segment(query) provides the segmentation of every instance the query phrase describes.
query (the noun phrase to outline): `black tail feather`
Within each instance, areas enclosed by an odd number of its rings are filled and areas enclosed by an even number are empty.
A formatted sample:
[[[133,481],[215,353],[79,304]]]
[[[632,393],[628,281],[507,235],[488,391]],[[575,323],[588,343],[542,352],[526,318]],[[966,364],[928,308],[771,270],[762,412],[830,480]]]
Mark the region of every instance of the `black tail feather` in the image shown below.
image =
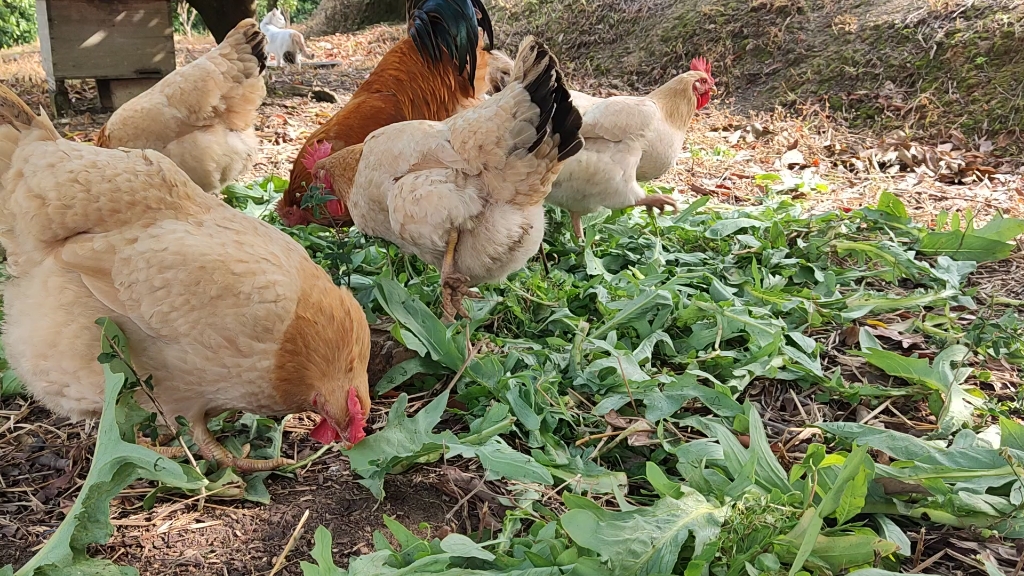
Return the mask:
[[[485,49],[490,50],[493,45],[493,31],[490,17],[481,0],[410,0],[408,4],[408,27],[409,35],[422,58],[433,65],[442,64],[445,52],[454,61],[460,74],[465,74],[471,86],[474,85],[477,66],[477,46],[479,42],[479,28],[483,29],[487,39]]]
[[[533,62],[545,62],[544,69],[524,86],[530,96],[532,101],[540,110],[541,114],[537,124],[538,134],[527,150],[531,153],[536,150],[549,135],[549,130],[558,136],[558,160],[563,162],[577,153],[583,148],[583,140],[579,133],[582,127],[582,116],[573,104],[559,67],[557,59],[541,41],[534,41],[536,52]]]
[[[262,75],[266,68],[267,60],[266,48],[268,40],[262,31],[257,26],[248,32],[245,39],[246,44],[250,47],[251,52],[256,59],[259,65],[259,73]]]

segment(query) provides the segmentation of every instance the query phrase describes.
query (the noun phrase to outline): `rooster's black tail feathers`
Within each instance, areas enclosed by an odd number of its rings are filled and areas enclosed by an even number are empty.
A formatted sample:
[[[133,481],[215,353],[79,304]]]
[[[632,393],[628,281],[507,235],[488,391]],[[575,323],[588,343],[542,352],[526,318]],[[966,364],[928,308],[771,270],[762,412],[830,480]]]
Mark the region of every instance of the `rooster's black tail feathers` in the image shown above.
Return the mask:
[[[484,47],[489,50],[493,47],[493,32],[491,20],[481,0],[408,0],[408,28],[410,37],[422,58],[428,62],[437,65],[442,63],[446,52],[454,62],[460,74],[465,74],[473,87],[477,66],[477,46],[479,42],[479,29],[483,28],[487,41]]]

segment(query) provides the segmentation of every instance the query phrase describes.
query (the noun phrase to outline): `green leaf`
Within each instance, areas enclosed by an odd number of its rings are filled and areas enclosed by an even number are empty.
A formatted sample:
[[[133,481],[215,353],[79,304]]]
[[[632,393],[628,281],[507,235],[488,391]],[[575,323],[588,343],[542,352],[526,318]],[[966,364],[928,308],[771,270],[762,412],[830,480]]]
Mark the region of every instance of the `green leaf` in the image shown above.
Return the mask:
[[[1005,417],[999,417],[1000,437],[1000,448],[1011,448],[1017,450],[1024,451],[1024,425]]]
[[[522,482],[550,485],[554,483],[551,473],[533,458],[511,448],[500,437],[493,437],[486,444],[470,449],[464,445],[460,447],[453,447],[452,454],[457,453],[463,455],[474,455],[479,459],[481,464],[487,471],[486,479],[504,479]]]
[[[77,499],[65,518],[40,551],[16,572],[16,576],[29,576],[35,574],[57,574],[64,570],[113,574],[136,573],[133,569],[123,569],[106,560],[91,559],[86,555],[89,545],[106,543],[113,532],[109,509],[110,500],[129,484],[139,478],[145,478],[183,489],[196,489],[208,483],[198,473],[158,454],[154,451],[127,441],[122,438],[134,439],[135,433],[128,415],[138,409],[132,390],[122,394],[122,389],[130,385],[137,387],[138,382],[126,364],[115,356],[111,341],[117,346],[117,353],[127,359],[127,339],[111,320],[104,318],[98,322],[102,327],[102,341],[99,347],[110,361],[103,365],[105,384],[104,402],[91,467]]]
[[[413,334],[432,359],[456,372],[465,361],[464,349],[457,346],[449,336],[444,324],[417,298],[413,298],[403,286],[388,278],[378,278],[375,296],[391,317],[402,326]]]
[[[683,491],[681,485],[670,480],[661,469],[658,465],[652,462],[646,462],[646,477],[651,484],[660,496],[678,499],[682,498]]]
[[[905,219],[909,218],[905,205],[899,198],[890,192],[884,190],[879,198],[877,209],[897,217],[901,219]]]
[[[840,525],[845,524],[863,509],[868,491],[868,484],[873,476],[873,469],[869,466],[863,466],[858,471],[856,475],[842,491],[842,495],[835,516]]]
[[[414,376],[421,373],[436,374],[442,370],[442,365],[428,358],[420,357],[415,357],[404,361],[392,367],[378,382],[374,387],[374,393],[380,395],[395,388]]]
[[[21,396],[25,394],[25,389],[23,384],[13,371],[8,369],[3,372],[0,382],[0,398],[12,397],[17,396]]]
[[[332,536],[328,529],[321,525],[314,531],[314,545],[310,553],[316,564],[312,564],[304,561],[299,562],[303,576],[345,576],[347,573],[343,571],[334,564],[332,552]]]
[[[495,555],[464,535],[453,533],[445,537],[440,543],[441,549],[453,556],[465,558],[478,558],[487,561],[495,560]]]
[[[988,262],[1001,260],[1006,258],[1012,253],[1014,245],[1007,242],[982,236],[975,233],[956,231],[949,232],[928,232],[921,239],[917,247],[918,251],[924,254],[933,256],[944,255],[954,260],[980,262]]]
[[[599,554],[616,574],[654,575],[672,573],[684,544],[693,536],[695,553],[699,554],[705,545],[719,536],[724,510],[710,503],[696,491],[682,486],[682,495],[679,499],[668,497],[658,500],[653,506],[624,512],[605,512],[599,515],[587,509],[572,509],[559,519],[559,523],[575,543]]]
[[[763,228],[769,226],[769,223],[749,218],[733,218],[719,221],[705,231],[705,236],[712,239],[721,239],[731,235],[742,229],[749,228]]]
[[[352,470],[365,479],[361,481],[379,499],[384,498],[383,484],[385,475],[401,464],[410,464],[427,456],[439,457],[445,444],[457,442],[456,436],[446,431],[437,435],[431,432],[440,420],[448,400],[448,393],[446,392],[436,398],[412,418],[407,418],[404,412],[409,398],[403,393],[391,407],[387,424],[384,429],[367,437],[347,452]]]
[[[976,230],[975,234],[982,237],[1005,242],[1009,242],[1024,234],[1024,220],[1013,218],[1005,218],[998,214],[993,219],[980,229]]]
[[[872,516],[879,528],[879,534],[885,539],[897,545],[899,554],[908,557],[912,555],[912,546],[910,541],[905,532],[890,519],[886,516],[881,514],[876,514]]]

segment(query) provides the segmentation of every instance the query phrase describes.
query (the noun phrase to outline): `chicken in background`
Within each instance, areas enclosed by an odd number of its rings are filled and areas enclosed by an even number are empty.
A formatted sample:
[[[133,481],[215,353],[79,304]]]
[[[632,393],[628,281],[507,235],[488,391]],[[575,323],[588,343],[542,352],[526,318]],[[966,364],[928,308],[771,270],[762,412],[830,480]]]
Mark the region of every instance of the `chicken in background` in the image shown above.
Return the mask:
[[[650,210],[677,206],[675,200],[669,195],[648,195],[638,183],[658,178],[673,167],[685,140],[687,129],[696,111],[707,105],[716,88],[709,64],[703,57],[691,61],[691,70],[675,77],[646,97],[616,96],[605,99],[574,93],[573,99],[584,112],[581,134],[586,140],[586,147],[582,152],[566,163],[552,187],[548,202],[569,211],[574,232],[578,238],[583,239],[581,216],[604,207],[616,209],[632,206],[645,206]]]
[[[492,49],[487,64],[486,80],[488,87],[487,96],[492,96],[505,88],[511,80],[514,62],[509,56],[502,51],[497,49]]]
[[[168,157],[206,192],[218,195],[223,187],[237,178],[252,166],[259,142],[254,129],[258,109],[267,93],[262,76],[266,66],[266,37],[252,18],[239,23],[217,47],[191,63],[174,71],[152,87],[116,110],[97,135],[96,145],[105,148],[153,149]]]
[[[98,416],[103,406],[104,374],[96,359],[101,336],[95,319],[110,316],[128,336],[135,368],[154,377],[154,394],[171,428],[179,415],[191,421],[191,434],[203,458],[244,471],[271,470],[291,462],[282,458],[263,461],[234,457],[206,428],[207,416],[233,409],[274,416],[314,409],[323,417],[310,436],[322,442],[356,443],[365,436],[363,429],[370,405],[367,375],[370,333],[364,311],[348,290],[336,286],[299,244],[271,225],[241,213],[198,187],[170,159],[152,150],[105,149],[62,140],[45,115],[36,117],[12,91],[0,84],[0,240],[8,252],[10,280],[5,284],[3,344],[9,363],[34,396],[55,413],[78,419]],[[137,398],[148,409],[155,408],[142,393]],[[246,246],[245,251],[226,250],[224,246]]]
[[[409,36],[390,49],[352,96],[348,103],[308,137],[293,163],[288,186],[276,208],[286,226],[295,226],[314,222],[328,226],[346,226],[353,222],[345,205],[337,199],[327,201],[323,206],[303,208],[303,198],[313,180],[305,161],[313,147],[326,142],[334,152],[361,142],[374,130],[398,122],[410,120],[443,120],[481,101],[487,88],[486,76],[493,35],[490,18],[481,0],[411,0],[408,22]],[[482,28],[487,41],[480,34]]]
[[[330,190],[349,206],[356,226],[365,234],[385,238],[442,270],[441,304],[447,320],[453,320],[456,310],[468,318],[461,299],[474,295],[468,288],[481,283],[497,282],[521,267],[537,252],[544,235],[544,200],[563,163],[584,148],[579,133],[582,121],[564,85],[557,61],[542,43],[528,36],[519,47],[510,85],[482,103],[443,122],[415,121],[398,123],[376,130],[362,144],[354,145],[317,162],[313,169],[322,183],[329,177]]]

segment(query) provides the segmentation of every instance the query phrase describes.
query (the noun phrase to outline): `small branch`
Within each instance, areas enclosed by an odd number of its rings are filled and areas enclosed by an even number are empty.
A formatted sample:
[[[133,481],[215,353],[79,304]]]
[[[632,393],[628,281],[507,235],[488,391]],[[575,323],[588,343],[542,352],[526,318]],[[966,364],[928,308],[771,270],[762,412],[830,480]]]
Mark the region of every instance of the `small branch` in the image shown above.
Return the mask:
[[[280,570],[284,563],[286,557],[295,545],[309,516],[309,509],[306,509],[299,522],[285,546],[284,550],[278,558],[268,576],[273,576]]]

